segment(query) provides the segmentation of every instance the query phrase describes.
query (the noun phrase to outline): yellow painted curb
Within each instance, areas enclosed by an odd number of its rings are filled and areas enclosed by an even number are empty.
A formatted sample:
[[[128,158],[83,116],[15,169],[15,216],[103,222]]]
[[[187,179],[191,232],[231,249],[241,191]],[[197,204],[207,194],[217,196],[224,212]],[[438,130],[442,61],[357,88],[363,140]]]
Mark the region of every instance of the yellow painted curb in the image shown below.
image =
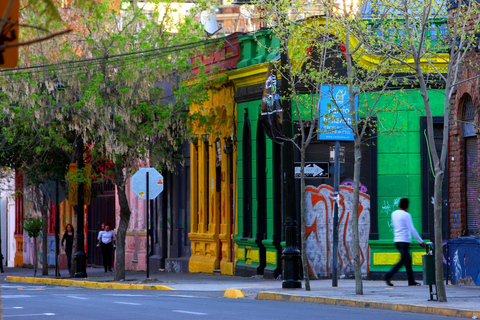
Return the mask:
[[[87,281],[77,280],[61,279],[47,278],[25,277],[7,276],[5,281],[12,282],[16,282],[29,283],[49,285],[68,286],[88,288],[97,289],[129,289],[152,290],[177,290],[167,286],[162,285],[144,284],[135,284],[112,282]]]
[[[359,307],[377,309],[399,311],[403,312],[422,313],[434,315],[461,317],[467,317],[471,318],[475,316],[480,318],[480,311],[475,310],[446,308],[417,304],[406,304],[375,302],[353,299],[336,298],[321,296],[317,296],[301,295],[285,293],[271,292],[266,291],[258,293],[257,299],[262,300],[273,300],[299,302],[305,302],[321,304],[336,305],[354,307]]]
[[[224,298],[229,298],[233,299],[244,298],[245,296],[244,292],[242,290],[236,289],[226,289],[225,291]]]

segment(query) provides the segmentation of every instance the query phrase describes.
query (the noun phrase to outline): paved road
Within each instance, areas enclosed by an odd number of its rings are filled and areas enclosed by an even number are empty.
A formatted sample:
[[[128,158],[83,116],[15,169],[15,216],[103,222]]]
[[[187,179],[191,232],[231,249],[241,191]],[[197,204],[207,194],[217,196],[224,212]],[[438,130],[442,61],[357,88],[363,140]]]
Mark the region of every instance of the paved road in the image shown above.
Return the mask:
[[[66,319],[70,320],[101,319],[132,319],[136,320],[159,319],[237,319],[241,320],[250,319],[254,320],[267,319],[313,319],[317,320],[326,319],[350,319],[361,320],[382,319],[397,320],[404,319],[435,320],[452,318],[426,315],[377,310],[331,306],[314,304],[276,301],[264,301],[252,299],[224,299],[222,291],[160,291],[102,290],[67,287],[26,285],[22,284],[10,283],[2,285],[2,293],[3,315],[4,319]]]

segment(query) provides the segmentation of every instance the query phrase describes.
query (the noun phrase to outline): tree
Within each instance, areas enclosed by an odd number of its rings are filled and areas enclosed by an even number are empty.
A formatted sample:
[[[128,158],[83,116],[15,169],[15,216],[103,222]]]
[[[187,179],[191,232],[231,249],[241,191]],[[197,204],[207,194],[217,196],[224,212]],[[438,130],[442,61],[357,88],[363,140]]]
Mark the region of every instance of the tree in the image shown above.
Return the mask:
[[[292,101],[298,127],[295,138],[295,146],[300,151],[301,168],[301,206],[302,260],[306,289],[310,291],[306,253],[305,176],[305,154],[310,143],[317,134],[332,132],[324,126],[330,122],[339,123],[333,130],[348,129],[352,131],[354,144],[354,185],[352,219],[354,263],[357,294],[363,294],[358,222],[359,204],[359,187],[362,156],[362,145],[370,143],[370,138],[377,133],[377,122],[382,120],[382,114],[393,112],[394,106],[380,106],[379,102],[390,93],[387,89],[402,81],[396,74],[398,66],[392,65],[392,60],[382,55],[376,55],[373,63],[366,63],[371,57],[364,58],[370,53],[365,51],[365,47],[378,41],[378,35],[372,34],[371,28],[383,23],[382,18],[374,22],[365,20],[356,16],[361,3],[356,5],[343,3],[339,6],[335,3],[326,1],[321,3],[325,17],[296,20],[300,17],[311,15],[310,7],[305,7],[303,2],[288,1],[284,2],[278,1],[272,5],[266,2],[255,3],[272,13],[267,23],[281,40],[280,50],[288,54],[287,64],[276,67],[282,77],[282,81],[288,81],[290,90],[288,97],[282,97]],[[348,101],[340,103],[335,100],[333,88],[343,84],[347,89],[346,96]],[[323,99],[331,100],[329,110],[323,114],[319,107]],[[391,133],[402,128],[391,127],[383,129],[384,134]],[[361,107],[356,108],[357,102]]]
[[[27,232],[28,236],[33,238],[34,242],[34,276],[36,276],[38,262],[37,261],[37,237],[39,236],[43,229],[45,224],[45,220],[43,218],[39,217],[31,217],[33,218],[28,218],[23,220],[22,225],[23,230]]]
[[[22,170],[23,176],[25,181],[24,186],[32,188],[32,199],[30,199],[37,209],[38,207],[45,222],[49,209],[49,201],[46,194],[40,191],[40,186],[49,180],[53,179],[64,185],[68,165],[70,160],[64,149],[54,146],[58,142],[51,135],[48,139],[41,133],[41,128],[36,128],[34,123],[30,129],[24,126],[31,121],[30,116],[19,109],[15,117],[13,118],[4,113],[0,121],[1,125],[0,134],[0,166]],[[43,239],[42,256],[43,263],[42,268],[42,275],[48,275],[47,254],[47,227],[45,223],[42,232]]]
[[[385,32],[382,46],[376,46],[375,50],[385,52],[400,65],[415,74],[415,84],[420,87],[427,119],[427,138],[435,177],[434,192],[434,232],[436,283],[439,303],[447,301],[443,277],[444,273],[443,268],[442,235],[442,188],[445,172],[445,166],[448,150],[450,103],[452,96],[459,84],[473,79],[463,79],[459,73],[461,64],[469,65],[474,68],[479,68],[470,57],[471,50],[476,48],[480,21],[480,4],[476,2],[430,0],[426,1],[408,0],[400,0],[391,2],[375,1],[372,8],[383,7],[387,8],[393,17],[399,18],[391,27],[397,29],[402,36],[400,41],[390,37]],[[439,82],[444,85],[445,91],[444,104],[444,120],[442,146],[441,150],[435,150],[432,111],[428,90],[433,85]],[[440,18],[446,19],[448,13],[448,27],[440,31],[437,25]],[[435,62],[443,63],[444,67],[440,68],[436,66]],[[437,37],[428,37],[433,33],[437,33]],[[384,50],[389,47],[389,51]]]
[[[75,32],[71,35],[55,39],[55,43],[32,46],[23,52],[24,62],[40,64],[23,70],[3,73],[3,92],[10,102],[14,101],[29,113],[46,137],[57,136],[64,147],[68,148],[67,137],[76,136],[90,145],[91,162],[109,160],[114,164],[103,176],[117,186],[120,209],[120,222],[117,229],[118,237],[116,255],[115,280],[125,279],[125,238],[131,214],[125,188],[127,180],[138,168],[142,162],[155,164],[159,169],[174,170],[174,163],[181,158],[179,147],[188,134],[185,123],[189,104],[200,102],[207,97],[203,87],[208,74],[202,74],[193,85],[184,82],[190,71],[190,57],[201,45],[218,41],[202,41],[201,36],[203,29],[193,18],[194,11],[180,15],[170,1],[152,1],[153,9],[147,10],[143,3],[137,6],[129,1],[112,1],[100,2],[92,11],[81,3],[61,13],[74,27]],[[32,13],[25,12],[25,18],[34,21],[40,17]],[[175,98],[166,90],[167,84],[173,87]],[[44,65],[52,60],[54,64]]]

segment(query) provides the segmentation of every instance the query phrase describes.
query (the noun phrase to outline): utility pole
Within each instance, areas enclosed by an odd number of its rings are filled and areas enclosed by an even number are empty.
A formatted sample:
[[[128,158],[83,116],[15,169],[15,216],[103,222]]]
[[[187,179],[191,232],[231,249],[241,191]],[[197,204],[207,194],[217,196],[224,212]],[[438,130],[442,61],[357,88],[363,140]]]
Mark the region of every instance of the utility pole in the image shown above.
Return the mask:
[[[340,170],[339,157],[340,141],[337,140],[335,143],[334,164],[335,164],[334,173],[334,208],[333,231],[333,239],[332,262],[332,287],[338,287],[338,217],[339,205],[338,207],[339,199],[339,182]]]

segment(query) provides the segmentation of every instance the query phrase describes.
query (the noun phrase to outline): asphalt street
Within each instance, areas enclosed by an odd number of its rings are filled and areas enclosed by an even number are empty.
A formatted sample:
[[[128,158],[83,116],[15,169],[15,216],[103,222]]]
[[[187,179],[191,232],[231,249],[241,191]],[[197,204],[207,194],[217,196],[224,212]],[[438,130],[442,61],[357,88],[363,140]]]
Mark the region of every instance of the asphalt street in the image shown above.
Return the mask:
[[[254,319],[353,319],[357,320],[386,319],[393,320],[408,319],[430,320],[437,319],[453,319],[447,317],[379,310],[279,301],[267,301],[252,299],[227,299],[223,298],[224,291],[145,291],[93,289],[53,286],[31,285],[16,283],[3,283],[2,288],[2,295],[3,315],[4,319],[67,319],[71,320],[100,319],[135,319],[139,320],[156,319]]]

